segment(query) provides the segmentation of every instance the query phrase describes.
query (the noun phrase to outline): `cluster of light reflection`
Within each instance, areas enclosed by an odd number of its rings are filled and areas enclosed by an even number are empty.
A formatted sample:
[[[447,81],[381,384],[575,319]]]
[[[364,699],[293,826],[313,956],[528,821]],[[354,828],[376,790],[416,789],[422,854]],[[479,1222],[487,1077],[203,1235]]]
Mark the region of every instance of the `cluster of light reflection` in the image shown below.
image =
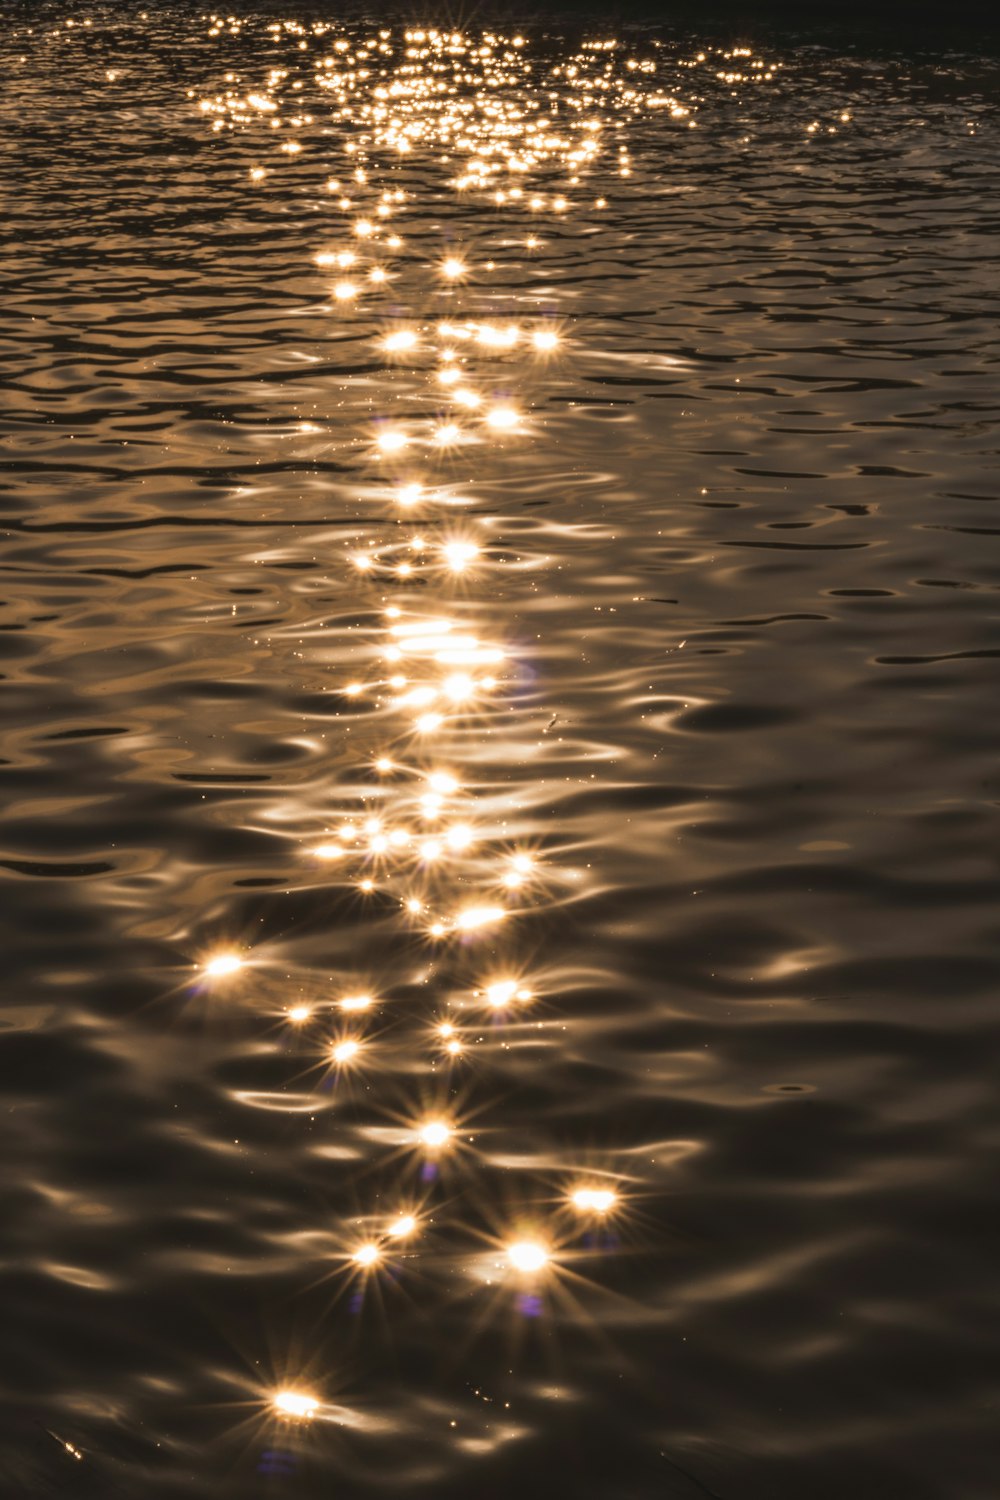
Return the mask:
[[[362,319],[382,371],[368,429],[356,434],[361,465],[370,465],[392,507],[383,535],[361,534],[346,550],[360,593],[384,623],[357,652],[352,678],[336,688],[353,709],[377,715],[384,748],[359,767],[359,788],[307,841],[313,880],[395,895],[401,916],[439,951],[490,949],[476,982],[442,1020],[445,997],[434,996],[438,1016],[422,1033],[428,1069],[453,1080],[469,1076],[466,1055],[481,1031],[509,1035],[536,999],[517,963],[503,963],[504,934],[544,896],[545,868],[536,851],[515,844],[482,810],[474,778],[462,774],[456,734],[484,715],[508,682],[508,648],[478,625],[469,595],[499,568],[481,524],[439,525],[441,509],[455,501],[454,471],[490,445],[505,452],[537,435],[532,392],[573,340],[569,326],[546,315],[482,316],[498,267],[470,233],[461,242],[411,248],[396,226],[421,201],[399,169],[414,152],[444,168],[448,189],[489,211],[506,210],[517,230],[514,242],[534,257],[544,246],[538,219],[558,224],[607,209],[606,195],[592,196],[588,181],[598,170],[629,179],[635,165],[617,127],[647,108],[692,128],[697,104],[658,83],[655,59],[607,41],[587,43],[570,58],[536,65],[525,37],[425,28],[368,30],[361,39],[325,20],[311,25],[271,22],[271,40],[295,53],[248,86],[231,74],[232,87],[199,103],[214,129],[255,130],[287,157],[320,160],[326,234],[311,256],[316,291],[334,326],[349,329]],[[434,1112],[414,1112],[403,1133],[431,1181],[459,1145],[469,1152],[461,1115],[448,1104]],[[391,1247],[417,1234],[419,1215],[403,1207],[345,1250],[342,1262],[361,1280],[392,1270]],[[496,1240],[499,1262],[516,1281],[532,1283],[558,1270],[560,1234],[541,1227]],[[349,990],[287,1006],[286,1020],[312,1036],[329,1010],[347,1027],[377,1003],[371,992]],[[563,1188],[555,1218],[573,1213],[586,1225],[615,1215],[619,1193],[600,1174]],[[349,1090],[348,1072],[380,1044],[343,1030],[325,1030],[322,1045],[331,1083]],[[269,1398],[276,1416],[306,1422],[320,1411],[319,1398],[292,1386]],[[201,966],[208,979],[233,977],[245,962],[235,951],[219,951]],[[732,54],[723,68],[770,80],[774,71]],[[254,165],[248,180],[270,192],[280,166]],[[334,171],[328,157],[332,123],[344,144]],[[213,15],[209,35],[233,28]],[[305,103],[310,72],[316,104]]]

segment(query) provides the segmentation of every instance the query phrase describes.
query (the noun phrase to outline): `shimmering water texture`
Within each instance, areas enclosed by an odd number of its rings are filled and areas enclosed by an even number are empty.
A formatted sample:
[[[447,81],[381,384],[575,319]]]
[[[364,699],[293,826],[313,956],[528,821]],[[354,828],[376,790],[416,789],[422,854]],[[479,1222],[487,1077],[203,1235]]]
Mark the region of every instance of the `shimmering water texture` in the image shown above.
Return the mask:
[[[987,1230],[997,1138],[996,337],[997,67],[990,57],[670,36],[348,19],[225,18],[166,8],[19,12],[0,40],[7,260],[1,648],[5,987],[0,1044],[6,1127],[2,1495],[337,1496],[986,1500],[997,1495],[996,1247]]]

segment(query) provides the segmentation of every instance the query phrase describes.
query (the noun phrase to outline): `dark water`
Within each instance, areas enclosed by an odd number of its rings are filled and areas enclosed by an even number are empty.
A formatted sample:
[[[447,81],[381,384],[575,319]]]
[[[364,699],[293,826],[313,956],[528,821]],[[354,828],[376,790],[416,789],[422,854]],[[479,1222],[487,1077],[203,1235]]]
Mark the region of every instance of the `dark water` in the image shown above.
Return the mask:
[[[997,1345],[998,950],[997,61],[987,49],[920,51],[905,36],[835,45],[789,31],[732,56],[740,36],[631,27],[617,36],[537,24],[413,38],[377,17],[268,32],[274,12],[215,29],[193,9],[19,10],[0,41],[6,254],[2,603],[4,1298],[2,1496],[339,1496],[984,1500],[1000,1492]]]

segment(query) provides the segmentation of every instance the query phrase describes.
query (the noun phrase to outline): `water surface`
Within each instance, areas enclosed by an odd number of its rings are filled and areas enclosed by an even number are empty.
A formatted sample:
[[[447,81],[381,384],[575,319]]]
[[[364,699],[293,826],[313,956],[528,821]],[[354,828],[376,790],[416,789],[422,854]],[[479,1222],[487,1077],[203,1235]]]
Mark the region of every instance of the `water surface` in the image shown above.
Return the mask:
[[[998,1054],[996,317],[997,63],[990,51],[776,31],[751,43],[734,29],[425,23],[242,10],[236,23],[171,6],[18,10],[0,43],[8,252],[4,328],[1,871],[6,932],[0,1056],[5,1125],[3,1492],[27,1496],[549,1496],[747,1500],[986,1500],[996,1494],[995,1066]]]

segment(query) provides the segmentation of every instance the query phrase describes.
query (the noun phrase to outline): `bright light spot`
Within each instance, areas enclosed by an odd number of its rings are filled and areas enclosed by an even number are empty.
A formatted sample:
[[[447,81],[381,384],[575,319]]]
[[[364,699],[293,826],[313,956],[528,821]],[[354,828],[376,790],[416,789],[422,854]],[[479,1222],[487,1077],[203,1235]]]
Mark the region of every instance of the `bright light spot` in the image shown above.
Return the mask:
[[[496,982],[486,987],[485,994],[488,1003],[495,1008],[500,1008],[508,1004],[516,995],[518,986],[516,980],[505,980]]]
[[[507,1258],[512,1267],[521,1272],[530,1273],[540,1271],[549,1262],[549,1253],[541,1244],[531,1241],[521,1241],[508,1246],[506,1252]]]
[[[386,337],[384,341],[384,348],[390,352],[405,351],[414,348],[417,343],[417,335],[410,330],[397,330]]]
[[[518,426],[520,419],[518,413],[512,408],[508,406],[498,406],[490,409],[486,417],[486,422],[492,429],[500,431],[512,430]]]
[[[476,684],[474,680],[466,674],[453,674],[446,679],[443,684],[443,691],[450,701],[456,704],[463,702],[474,692]]]
[[[333,843],[325,843],[316,847],[312,852],[315,858],[323,860],[331,860],[341,856],[345,852],[339,844]]]
[[[558,343],[558,337],[553,331],[545,330],[536,330],[532,337],[532,341],[535,348],[540,351],[550,351],[556,347]]]
[[[442,274],[448,279],[452,280],[461,278],[466,272],[466,266],[458,257],[449,257],[442,263],[441,270]]]
[[[336,1044],[332,1049],[331,1055],[334,1062],[340,1065],[347,1063],[356,1057],[360,1050],[360,1043],[352,1039],[347,1039]]]
[[[382,453],[392,453],[400,451],[407,446],[409,440],[407,434],[400,429],[391,427],[382,429],[377,438],[377,445]]]
[[[496,923],[508,915],[504,908],[493,906],[467,908],[456,915],[454,924],[457,929],[463,931],[471,931]]]
[[[369,1267],[377,1263],[381,1257],[381,1253],[377,1245],[369,1243],[360,1247],[352,1256],[352,1260],[357,1264],[363,1267]]]
[[[397,502],[405,507],[409,507],[417,503],[422,498],[424,491],[423,485],[419,483],[411,483],[401,487],[397,493]]]
[[[205,967],[205,973],[211,977],[224,977],[239,971],[243,965],[243,960],[234,953],[221,953],[209,960]]]
[[[442,546],[442,554],[450,570],[457,573],[464,571],[468,566],[479,554],[479,549],[477,545],[471,542],[461,541],[451,541]]]
[[[433,1149],[442,1147],[449,1141],[453,1133],[452,1128],[444,1121],[436,1120],[425,1123],[418,1131],[418,1138],[424,1145]]]
[[[604,1214],[611,1210],[617,1203],[617,1194],[611,1189],[579,1188],[571,1193],[571,1202],[578,1210]]]
[[[343,997],[337,1002],[340,1009],[350,1012],[362,1011],[370,1008],[373,1002],[372,996],[365,994],[359,994]],[[352,1044],[356,1051],[357,1043]]]
[[[433,732],[440,727],[443,722],[443,716],[436,713],[427,713],[419,717],[415,722],[415,729],[422,734],[428,734]]]
[[[387,757],[379,757],[375,762],[375,768],[379,773],[384,774],[393,770],[393,762]]]
[[[297,1024],[301,1024],[308,1020],[312,1013],[311,1008],[306,1005],[297,1005],[289,1009],[287,1013],[290,1021]]]
[[[301,1419],[310,1419],[318,1409],[319,1404],[316,1399],[306,1394],[286,1390],[277,1393],[273,1398],[272,1403],[275,1410],[285,1415]]]
[[[342,301],[352,300],[357,294],[357,288],[354,283],[345,280],[337,283],[334,287],[334,295],[337,300]]]
[[[447,831],[446,841],[450,849],[457,852],[467,849],[474,842],[474,834],[472,828],[467,824],[458,824]]]
[[[408,1214],[402,1214],[387,1226],[387,1234],[394,1238],[405,1238],[414,1232],[418,1226],[415,1216]]]
[[[452,1039],[447,1042],[446,1049],[449,1055],[456,1056],[460,1054],[463,1050],[462,1043],[456,1039]]]
[[[445,795],[453,794],[458,790],[459,784],[456,778],[448,772],[439,771],[431,773],[427,778],[428,785],[436,792]]]

